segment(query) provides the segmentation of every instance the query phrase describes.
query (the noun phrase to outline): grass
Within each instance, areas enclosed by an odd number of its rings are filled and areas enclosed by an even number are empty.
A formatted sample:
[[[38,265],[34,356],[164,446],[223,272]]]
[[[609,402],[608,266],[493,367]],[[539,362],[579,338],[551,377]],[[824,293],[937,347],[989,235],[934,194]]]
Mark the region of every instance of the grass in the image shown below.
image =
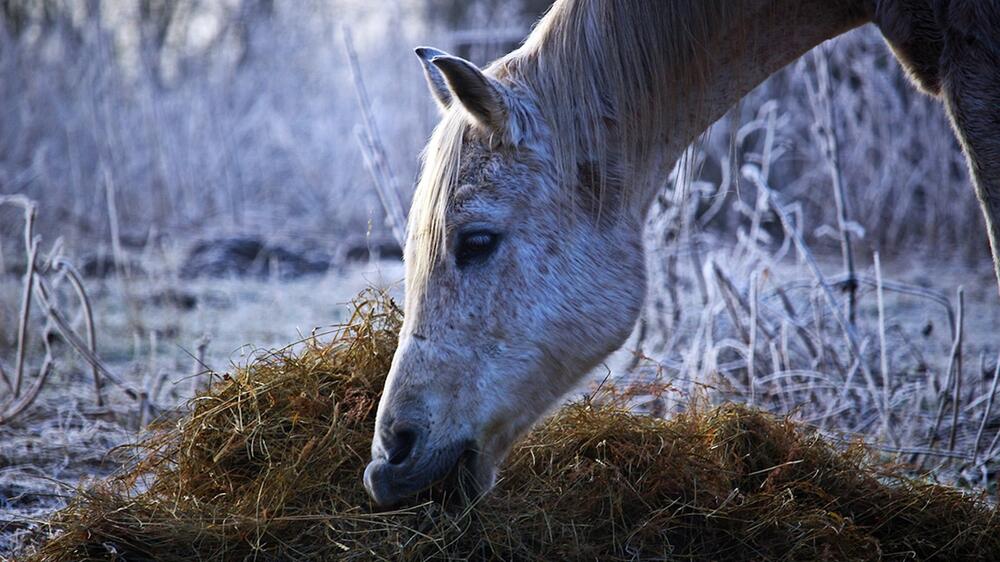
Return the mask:
[[[1000,513],[985,497],[907,477],[902,467],[883,464],[864,445],[836,446],[793,421],[743,406],[704,407],[695,400],[684,413],[665,419],[633,414],[625,406],[631,391],[606,392],[567,406],[537,428],[511,453],[495,492],[470,506],[435,492],[411,507],[389,512],[373,512],[361,484],[379,391],[390,363],[401,318],[398,308],[382,294],[367,294],[354,303],[353,315],[328,344],[310,340],[300,353],[278,352],[239,370],[193,401],[190,415],[163,423],[131,451],[133,461],[118,475],[82,493],[48,523],[54,537],[41,543],[31,560],[186,560],[198,558],[421,560],[436,558],[548,559],[987,560],[1000,556]]]

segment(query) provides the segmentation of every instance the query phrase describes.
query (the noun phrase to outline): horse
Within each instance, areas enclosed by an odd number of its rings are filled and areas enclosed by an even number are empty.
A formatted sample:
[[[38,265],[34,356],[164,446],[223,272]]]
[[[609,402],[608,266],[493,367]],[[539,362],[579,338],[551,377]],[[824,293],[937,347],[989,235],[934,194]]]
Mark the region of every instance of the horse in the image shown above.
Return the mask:
[[[631,334],[646,293],[642,228],[662,176],[697,137],[756,85],[818,44],[869,22],[876,24],[918,88],[941,99],[967,156],[973,182],[984,212],[998,276],[1000,264],[1000,1],[984,0],[557,0],[520,47],[482,70],[467,60],[427,47],[415,49],[442,116],[427,145],[408,220],[405,250],[405,319],[378,409],[369,463],[364,472],[364,485],[377,506],[393,506],[441,482],[475,497],[493,488],[498,468],[516,440]]]

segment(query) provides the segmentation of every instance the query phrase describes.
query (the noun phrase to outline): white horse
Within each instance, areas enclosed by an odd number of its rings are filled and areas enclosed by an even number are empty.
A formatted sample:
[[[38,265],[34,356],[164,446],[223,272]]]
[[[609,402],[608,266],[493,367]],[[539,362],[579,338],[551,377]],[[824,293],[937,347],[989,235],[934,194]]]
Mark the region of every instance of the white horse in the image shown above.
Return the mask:
[[[365,486],[378,505],[395,504],[458,472],[472,476],[460,481],[474,493],[488,491],[511,444],[629,336],[645,295],[642,227],[662,174],[691,142],[752,88],[818,43],[875,20],[919,86],[943,99],[967,154],[996,255],[1000,234],[1000,11],[996,0],[559,0],[520,48],[482,71],[468,61],[428,48],[416,49],[444,117],[430,140],[411,212],[405,253],[406,271],[405,322],[379,407]]]

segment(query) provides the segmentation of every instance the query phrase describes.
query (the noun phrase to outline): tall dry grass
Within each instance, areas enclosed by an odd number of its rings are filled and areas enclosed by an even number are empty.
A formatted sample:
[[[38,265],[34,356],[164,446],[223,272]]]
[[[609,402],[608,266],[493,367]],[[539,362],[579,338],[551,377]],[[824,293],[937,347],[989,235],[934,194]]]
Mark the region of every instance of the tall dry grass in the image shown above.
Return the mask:
[[[713,400],[746,402],[775,412],[790,412],[836,439],[866,438],[891,458],[948,482],[995,488],[1000,453],[1000,415],[994,407],[1000,358],[993,334],[999,318],[984,228],[948,123],[936,102],[909,90],[877,37],[867,29],[819,48],[757,89],[688,154],[664,187],[647,229],[652,280],[649,302],[632,346],[631,375],[671,381],[686,394],[705,393]],[[981,263],[983,275],[966,275],[967,288],[944,281],[959,263],[965,272]]]
[[[474,4],[446,17],[440,2],[391,3],[374,9],[359,1],[276,2],[271,13],[239,10],[250,3],[177,3],[190,7],[157,42],[143,39],[143,21],[128,2],[97,2],[101,16],[61,20],[12,34],[10,21],[0,25],[0,93],[6,100],[0,132],[0,193],[22,193],[44,202],[49,211],[39,225],[43,233],[110,243],[111,215],[117,213],[124,242],[139,243],[153,234],[180,236],[215,231],[318,233],[331,239],[364,232],[370,223],[383,230],[380,205],[356,138],[361,120],[343,40],[345,26],[352,30],[374,117],[405,204],[417,169],[417,154],[436,118],[411,46],[424,43],[457,48],[478,59],[499,53],[488,33],[462,33],[462,37],[481,36],[485,48],[475,49],[445,28],[445,21],[488,30],[528,29],[517,5]],[[875,30],[866,27],[833,42],[830,57],[835,130],[842,139],[840,159],[851,217],[868,245],[889,252],[914,248],[967,260],[983,260],[985,239],[959,150],[937,103],[913,91]],[[813,140],[816,117],[807,89],[812,67],[806,59],[777,74],[746,99],[704,144],[706,177],[717,189],[707,203],[726,201],[701,222],[728,233],[745,218],[744,197],[732,179],[733,157],[760,158],[766,144],[771,184],[802,207],[811,239],[817,226],[832,224],[823,152]],[[3,214],[2,242],[8,254],[16,254],[8,216]],[[765,136],[770,122],[779,125],[775,138]]]

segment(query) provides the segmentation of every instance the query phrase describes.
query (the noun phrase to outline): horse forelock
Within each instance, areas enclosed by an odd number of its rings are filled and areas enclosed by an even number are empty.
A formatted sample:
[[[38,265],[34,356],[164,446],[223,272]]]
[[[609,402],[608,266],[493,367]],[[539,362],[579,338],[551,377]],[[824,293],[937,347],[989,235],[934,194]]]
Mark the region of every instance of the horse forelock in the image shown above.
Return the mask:
[[[456,183],[461,165],[463,140],[471,125],[467,118],[456,108],[446,112],[442,120],[435,129],[422,155],[423,166],[411,206],[408,222],[407,245],[404,258],[408,261],[407,288],[411,293],[424,287],[433,268],[445,252],[445,222],[448,200]],[[407,294],[408,301],[419,296],[414,294]]]

